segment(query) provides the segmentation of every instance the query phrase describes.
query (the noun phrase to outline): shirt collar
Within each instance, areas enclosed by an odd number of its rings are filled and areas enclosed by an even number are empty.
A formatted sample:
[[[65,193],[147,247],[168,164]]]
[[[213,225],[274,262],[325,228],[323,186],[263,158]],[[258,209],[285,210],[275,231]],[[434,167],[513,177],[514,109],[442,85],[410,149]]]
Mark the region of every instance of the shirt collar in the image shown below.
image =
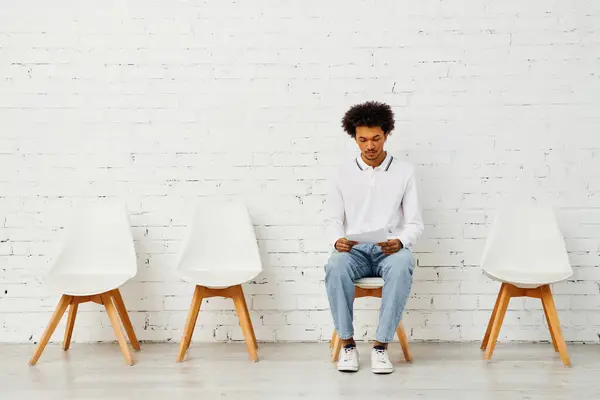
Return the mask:
[[[373,168],[364,162],[364,161],[360,155],[355,159],[356,163],[358,167],[361,171],[370,170],[382,170],[387,171],[392,163],[393,159],[389,152],[386,152],[386,157],[382,163],[377,167]]]

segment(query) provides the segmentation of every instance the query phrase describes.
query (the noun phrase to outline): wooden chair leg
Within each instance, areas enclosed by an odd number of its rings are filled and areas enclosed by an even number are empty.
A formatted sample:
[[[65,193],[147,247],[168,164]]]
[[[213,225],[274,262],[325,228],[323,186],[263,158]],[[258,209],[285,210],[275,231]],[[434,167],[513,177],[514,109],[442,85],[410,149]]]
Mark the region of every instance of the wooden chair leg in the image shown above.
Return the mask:
[[[336,349],[337,344],[340,340],[336,330],[334,328],[333,332],[332,337],[330,344],[330,354],[333,360],[334,353],[335,347]]]
[[[342,342],[341,338],[339,336],[336,331],[335,341],[332,347],[332,360],[333,362],[337,362],[339,358],[339,354],[341,350]]]
[[[546,304],[543,300],[543,293],[540,288],[540,292],[542,293],[540,299],[542,299],[542,303],[545,316],[547,323],[548,328],[550,332],[552,342],[555,352],[559,351],[554,334],[553,330],[551,328],[551,323],[550,321]]]
[[[409,348],[408,341],[405,331],[403,327],[402,322],[400,322],[397,328],[397,333],[402,349],[404,357],[407,362],[412,362],[412,356]]]
[[[496,343],[498,336],[502,326],[503,321],[508,305],[510,301],[510,294],[508,285],[503,285],[500,291],[500,297],[499,301],[498,308],[494,317],[493,325],[491,330],[484,357],[487,360],[491,359]]]
[[[63,344],[63,350],[66,351],[69,349],[73,330],[77,312],[78,308],[78,304],[75,298],[72,298],[70,305],[69,310],[66,328],[65,327],[65,332]]]
[[[255,349],[259,349],[258,348],[257,342],[254,330],[253,325],[251,322],[251,318],[249,318],[250,320],[250,331],[251,335],[254,345]],[[246,300],[245,302],[245,297],[242,295],[244,309],[245,309],[246,314],[250,315],[248,310]]]
[[[134,350],[139,351],[140,349],[140,345],[134,330],[126,308],[119,290],[117,289],[110,292],[110,293],[114,301],[115,306],[117,310],[125,330],[132,346]]]
[[[553,332],[554,337],[562,361],[565,366],[570,367],[571,364],[564,339],[561,332],[560,323],[551,291],[549,285],[541,286],[540,288],[542,295],[542,301],[547,312],[551,332]]]
[[[250,358],[254,362],[258,361],[257,348],[253,338],[252,330],[253,332],[252,324],[247,308],[245,299],[241,285],[232,287],[232,296],[242,330],[244,334]]]
[[[123,355],[128,365],[133,365],[133,360],[131,354],[129,350],[125,336],[121,328],[117,312],[113,303],[111,297],[109,293],[105,293],[101,295],[101,297],[103,303],[117,339]]]
[[[182,362],[185,356],[186,351],[189,347],[203,299],[203,289],[200,285],[196,285],[194,293],[188,314],[183,336],[181,340],[177,361]]]
[[[337,337],[337,333],[334,328],[333,332],[332,337],[329,344],[330,352],[333,349],[334,345],[334,341],[335,341]]]
[[[51,337],[59,322],[67,308],[73,297],[68,295],[62,295],[62,296],[51,318],[49,323],[41,337],[32,357],[29,361],[29,365],[33,366],[36,364],[44,349]]]
[[[480,348],[481,350],[485,350],[486,349],[493,324],[497,311],[501,296],[502,290],[506,284],[502,283],[501,287],[496,300],[487,328]]]

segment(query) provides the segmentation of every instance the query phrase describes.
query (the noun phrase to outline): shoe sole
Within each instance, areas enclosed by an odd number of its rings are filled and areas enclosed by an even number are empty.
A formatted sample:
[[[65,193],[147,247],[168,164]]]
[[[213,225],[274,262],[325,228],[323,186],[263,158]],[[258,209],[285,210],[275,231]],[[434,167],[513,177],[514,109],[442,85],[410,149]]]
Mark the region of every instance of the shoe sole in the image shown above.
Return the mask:
[[[358,372],[359,369],[357,368],[346,368],[342,369],[338,368],[338,371],[341,372]]]
[[[395,370],[391,369],[379,369],[377,370],[373,370],[371,371],[375,374],[390,374]]]

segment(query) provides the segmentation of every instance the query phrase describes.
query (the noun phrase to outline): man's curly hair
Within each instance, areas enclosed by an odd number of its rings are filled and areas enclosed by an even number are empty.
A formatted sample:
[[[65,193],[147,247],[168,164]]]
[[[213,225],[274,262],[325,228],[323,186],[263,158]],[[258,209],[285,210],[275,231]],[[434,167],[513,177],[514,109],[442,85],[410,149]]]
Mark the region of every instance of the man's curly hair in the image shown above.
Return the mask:
[[[345,114],[342,120],[342,126],[345,132],[355,139],[356,135],[356,127],[360,126],[375,127],[380,127],[385,134],[389,134],[394,128],[394,114],[390,106],[382,102],[371,101],[352,106]]]

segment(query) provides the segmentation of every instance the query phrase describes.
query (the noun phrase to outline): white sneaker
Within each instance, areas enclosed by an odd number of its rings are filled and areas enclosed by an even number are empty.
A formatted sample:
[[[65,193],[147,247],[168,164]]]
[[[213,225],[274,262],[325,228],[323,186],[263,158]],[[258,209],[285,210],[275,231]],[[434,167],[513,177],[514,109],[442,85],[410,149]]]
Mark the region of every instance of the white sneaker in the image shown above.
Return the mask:
[[[354,372],[358,371],[359,367],[359,358],[357,348],[354,346],[348,346],[341,349],[339,355],[337,366],[338,371],[349,372]]]
[[[389,359],[388,354],[386,349],[380,347],[378,348],[372,348],[371,359],[372,372],[376,374],[388,374],[393,372],[394,368],[392,364]]]

